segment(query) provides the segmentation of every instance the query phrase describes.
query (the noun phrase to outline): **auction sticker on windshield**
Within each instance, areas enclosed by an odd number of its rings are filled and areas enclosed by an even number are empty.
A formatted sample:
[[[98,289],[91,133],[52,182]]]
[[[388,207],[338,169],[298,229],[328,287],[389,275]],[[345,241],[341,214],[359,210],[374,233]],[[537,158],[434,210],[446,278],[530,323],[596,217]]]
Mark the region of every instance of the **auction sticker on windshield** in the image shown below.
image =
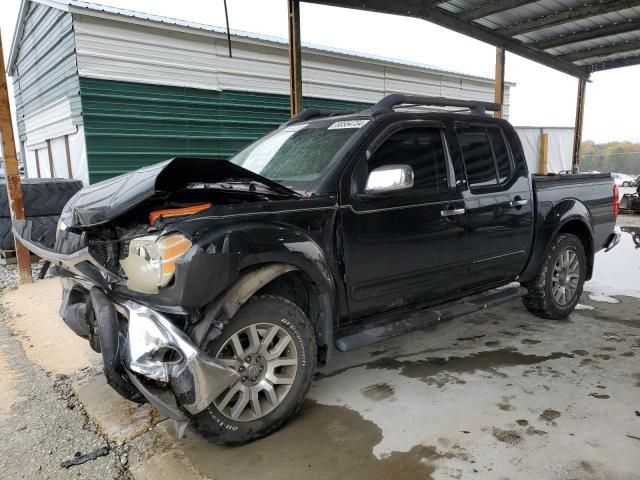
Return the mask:
[[[363,119],[359,120],[338,121],[329,126],[327,130],[339,129],[343,129],[360,128],[367,124],[370,121],[367,119]]]

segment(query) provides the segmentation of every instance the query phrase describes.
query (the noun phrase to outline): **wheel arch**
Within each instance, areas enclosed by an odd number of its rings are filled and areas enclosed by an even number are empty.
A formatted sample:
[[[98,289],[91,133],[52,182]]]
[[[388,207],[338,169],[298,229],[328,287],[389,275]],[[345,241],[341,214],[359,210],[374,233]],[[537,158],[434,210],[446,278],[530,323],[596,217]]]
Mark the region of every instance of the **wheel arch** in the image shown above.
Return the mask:
[[[586,280],[591,279],[593,273],[594,257],[593,236],[591,231],[582,219],[575,218],[563,223],[553,238],[560,234],[570,234],[576,236],[582,244],[584,249],[587,262]]]
[[[586,281],[591,278],[593,271],[595,249],[593,242],[594,235],[592,227],[593,221],[590,211],[583,203],[575,199],[567,199],[560,202],[548,211],[545,217],[538,219],[539,225],[535,234],[532,254],[529,263],[521,275],[519,279],[523,284],[533,279],[540,268],[555,238],[560,234],[566,233],[577,236],[583,245],[587,261]]]
[[[191,338],[203,349],[205,340],[212,338],[210,332],[217,336],[243,305],[255,295],[268,294],[283,296],[300,307],[314,326],[318,348],[318,362],[323,365],[329,360],[333,342],[333,324],[336,313],[334,288],[332,279],[327,277],[325,272],[310,268],[308,262],[292,261],[267,261],[247,266],[240,271],[238,278],[218,299],[207,308],[204,318],[192,331]]]

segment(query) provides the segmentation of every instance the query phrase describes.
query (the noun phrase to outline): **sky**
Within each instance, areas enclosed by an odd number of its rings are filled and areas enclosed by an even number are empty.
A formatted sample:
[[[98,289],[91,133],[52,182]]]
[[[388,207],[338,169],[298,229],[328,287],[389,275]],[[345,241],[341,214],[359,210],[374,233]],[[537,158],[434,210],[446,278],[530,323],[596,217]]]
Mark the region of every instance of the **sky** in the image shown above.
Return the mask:
[[[437,68],[494,78],[496,48],[422,20],[381,14],[301,3],[301,38],[303,42],[427,64]],[[506,80],[517,84],[511,91],[511,122],[518,126],[573,126],[576,105],[577,79],[509,53],[506,62]],[[640,141],[640,124],[635,116],[640,109],[640,65],[593,74],[587,87],[583,139],[601,143],[611,141]],[[286,0],[227,0],[231,28],[287,38],[287,13]],[[221,26],[225,25],[223,0],[99,0],[98,3],[202,23]],[[7,59],[21,0],[0,0],[0,29],[5,57]]]

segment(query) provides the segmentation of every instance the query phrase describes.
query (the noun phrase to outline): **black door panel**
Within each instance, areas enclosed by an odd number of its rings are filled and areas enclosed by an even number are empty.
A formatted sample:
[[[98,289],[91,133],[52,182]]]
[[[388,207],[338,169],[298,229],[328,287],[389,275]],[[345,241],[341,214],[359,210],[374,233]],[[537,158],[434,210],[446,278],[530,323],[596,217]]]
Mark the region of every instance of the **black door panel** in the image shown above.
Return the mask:
[[[529,178],[525,170],[516,165],[500,128],[496,125],[473,124],[457,127],[459,144],[466,171],[468,190],[464,191],[467,234],[462,255],[468,260],[470,273],[466,287],[471,288],[517,278],[526,263],[532,240],[534,218]]]
[[[412,303],[432,300],[459,288],[469,265],[458,256],[465,239],[464,215],[447,215],[446,212],[465,210],[462,193],[455,189],[455,180],[442,129],[432,123],[412,122],[410,127],[396,126],[372,140],[368,158],[363,154],[353,172],[347,178],[351,204],[342,206],[341,212],[345,273],[350,316],[356,318]],[[363,194],[368,173],[379,166],[405,164],[411,166],[415,174],[414,187],[408,190],[386,194]]]

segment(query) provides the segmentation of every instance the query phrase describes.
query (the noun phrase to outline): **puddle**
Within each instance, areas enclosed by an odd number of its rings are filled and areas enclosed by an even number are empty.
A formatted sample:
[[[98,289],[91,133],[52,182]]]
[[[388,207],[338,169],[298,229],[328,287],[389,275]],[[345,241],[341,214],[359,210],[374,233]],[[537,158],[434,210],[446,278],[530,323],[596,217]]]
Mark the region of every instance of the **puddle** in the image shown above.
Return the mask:
[[[541,419],[548,422],[552,422],[554,421],[561,416],[561,413],[555,410],[551,409],[547,409],[540,415],[540,419]]]
[[[395,451],[378,458],[373,454],[373,447],[382,441],[382,430],[374,423],[365,419],[358,413],[345,407],[324,405],[306,399],[301,411],[282,429],[267,437],[248,444],[231,448],[214,446],[192,434],[184,440],[181,449],[195,469],[208,478],[246,478],[263,477],[265,472],[269,472],[268,478],[352,478],[408,480],[418,479],[425,480],[431,479],[436,469],[435,462],[441,459],[465,458],[466,454],[457,445],[447,449],[425,445],[417,445],[406,452]],[[286,461],[282,460],[286,451]]]
[[[365,397],[371,400],[378,401],[388,399],[394,396],[394,391],[393,387],[386,383],[379,383],[370,385],[362,389],[361,392]]]
[[[640,277],[640,227],[623,226],[620,243],[609,252],[600,251],[596,254],[593,279],[585,284],[584,290],[590,293],[589,298],[594,301],[613,303],[610,296],[629,296],[640,298],[640,286],[637,281]]]
[[[416,360],[401,360],[387,357],[376,360],[367,364],[366,368],[370,369],[383,368],[381,369],[399,370],[402,375],[411,378],[415,378],[428,383],[441,374],[463,373],[473,373],[477,371],[492,371],[497,368],[536,364],[555,359],[564,358],[574,358],[566,353],[556,352],[546,355],[524,354],[512,347],[495,350],[482,351],[463,357],[454,356],[446,358],[434,357]]]
[[[498,428],[494,428],[492,433],[495,438],[500,441],[508,444],[509,445],[516,445],[522,441],[522,438],[520,434],[514,430],[503,430]]]

